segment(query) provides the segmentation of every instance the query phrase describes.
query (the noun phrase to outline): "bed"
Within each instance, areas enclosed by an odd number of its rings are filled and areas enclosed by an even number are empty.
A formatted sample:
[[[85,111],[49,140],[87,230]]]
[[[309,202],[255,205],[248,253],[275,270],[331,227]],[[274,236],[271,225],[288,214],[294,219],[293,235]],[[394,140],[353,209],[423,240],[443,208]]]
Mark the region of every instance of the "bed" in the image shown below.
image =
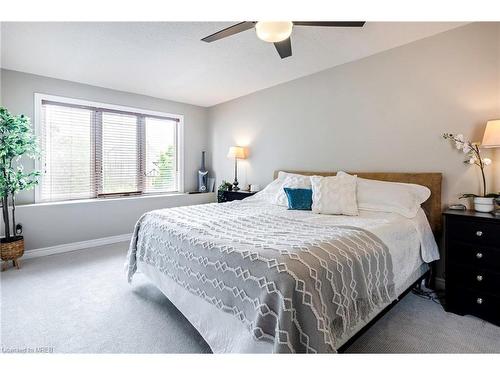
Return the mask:
[[[137,223],[127,258],[126,269],[129,283],[137,271],[143,273],[160,289],[201,334],[214,353],[330,353],[341,351],[364,329],[428,272],[429,263],[440,258],[433,234],[441,229],[441,175],[437,173],[355,173],[361,177],[386,181],[412,183],[429,187],[432,196],[422,205],[415,218],[409,219],[393,213],[360,211],[360,216],[320,215],[302,211],[293,211],[255,199],[157,210],[145,214]],[[298,174],[330,176],[334,173],[293,171]]]

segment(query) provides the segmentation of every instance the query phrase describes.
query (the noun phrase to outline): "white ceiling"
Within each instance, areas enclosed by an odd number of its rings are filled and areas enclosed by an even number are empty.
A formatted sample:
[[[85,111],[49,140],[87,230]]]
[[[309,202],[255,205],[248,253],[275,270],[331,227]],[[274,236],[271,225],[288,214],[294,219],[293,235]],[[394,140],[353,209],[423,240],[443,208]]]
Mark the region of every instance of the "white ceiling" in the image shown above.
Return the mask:
[[[295,27],[292,36],[293,57],[281,60],[273,46],[258,39],[253,29],[213,43],[204,43],[199,39],[234,23],[220,22],[202,22],[80,23],[5,23],[1,25],[2,51],[1,63],[3,68],[31,73],[204,106],[210,106],[278,84],[386,50],[454,28],[464,23],[440,23],[403,23],[369,22],[362,28]]]

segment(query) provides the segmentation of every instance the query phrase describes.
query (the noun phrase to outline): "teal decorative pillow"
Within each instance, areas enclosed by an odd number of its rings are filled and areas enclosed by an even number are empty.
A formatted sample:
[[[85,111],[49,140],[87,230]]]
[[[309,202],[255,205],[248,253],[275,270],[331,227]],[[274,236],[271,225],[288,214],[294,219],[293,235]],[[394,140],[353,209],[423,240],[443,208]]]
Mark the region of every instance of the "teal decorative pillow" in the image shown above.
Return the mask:
[[[286,188],[285,186],[284,190],[288,200],[288,210],[311,210],[312,202],[312,189],[296,188]]]

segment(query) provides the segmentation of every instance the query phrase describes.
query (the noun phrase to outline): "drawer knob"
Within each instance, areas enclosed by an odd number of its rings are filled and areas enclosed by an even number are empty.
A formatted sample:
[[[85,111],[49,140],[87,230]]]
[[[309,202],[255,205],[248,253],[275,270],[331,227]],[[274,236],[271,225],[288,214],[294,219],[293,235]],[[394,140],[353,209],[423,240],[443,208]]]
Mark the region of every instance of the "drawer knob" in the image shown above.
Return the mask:
[[[483,276],[481,275],[477,275],[476,278],[477,281],[481,282],[483,280]]]
[[[484,256],[483,255],[481,252],[477,252],[476,254],[476,258],[479,259],[480,259]]]
[[[484,234],[483,233],[482,231],[476,231],[476,236],[480,237]]]
[[[477,298],[476,302],[478,303],[476,304],[482,304],[483,303],[483,299],[481,298]]]

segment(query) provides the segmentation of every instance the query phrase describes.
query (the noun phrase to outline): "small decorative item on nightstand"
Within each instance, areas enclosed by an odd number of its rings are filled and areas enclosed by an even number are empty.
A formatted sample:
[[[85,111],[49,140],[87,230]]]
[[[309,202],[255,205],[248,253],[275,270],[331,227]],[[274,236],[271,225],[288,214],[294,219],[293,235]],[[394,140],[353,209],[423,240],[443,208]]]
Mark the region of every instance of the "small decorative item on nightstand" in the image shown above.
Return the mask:
[[[500,218],[488,213],[482,213],[471,211],[453,211],[449,210],[444,212],[445,264],[446,281],[445,285],[446,291],[446,310],[461,315],[472,314],[500,326]]]
[[[249,186],[249,190],[252,192],[256,192],[260,191],[260,185],[256,184],[252,184]]]
[[[221,203],[226,201],[225,198],[225,193],[226,191],[230,191],[232,188],[232,184],[224,180],[223,180],[221,184],[218,188],[217,193],[217,197],[218,203]]]
[[[500,217],[500,197],[497,197],[495,200],[496,206],[497,206],[495,210],[493,212],[494,215],[498,217]]]

